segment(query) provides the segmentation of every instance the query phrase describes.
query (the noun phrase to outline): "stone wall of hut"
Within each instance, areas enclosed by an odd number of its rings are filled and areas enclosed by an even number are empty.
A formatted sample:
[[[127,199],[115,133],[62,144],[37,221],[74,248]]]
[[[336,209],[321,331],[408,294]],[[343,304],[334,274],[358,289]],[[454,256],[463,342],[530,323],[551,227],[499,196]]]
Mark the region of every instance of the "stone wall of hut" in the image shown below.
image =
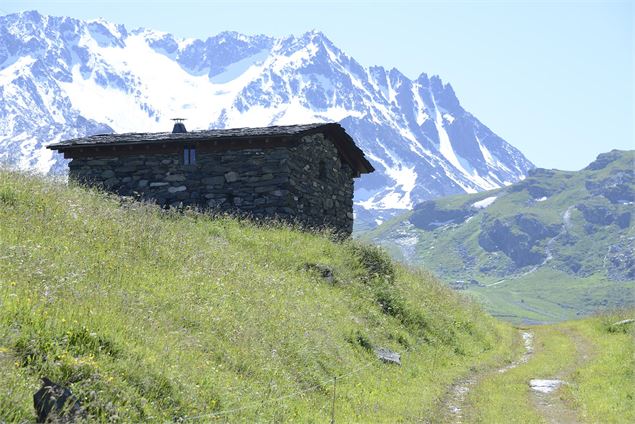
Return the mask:
[[[289,149],[290,189],[294,202],[294,206],[307,224],[314,227],[328,226],[350,234],[353,226],[353,182],[354,172],[347,162],[343,161],[334,144],[319,133],[314,135],[305,136],[299,145]]]
[[[307,227],[318,228],[327,226],[339,232],[348,234],[352,233],[353,172],[347,163],[342,162],[334,145],[320,133],[302,138],[294,147],[256,148],[210,152],[197,148],[195,165],[184,165],[182,155],[176,154],[155,154],[108,157],[90,157],[74,158],[69,164],[69,177],[87,184],[99,186],[118,194],[155,202],[164,207],[182,207],[189,206],[212,211],[244,214],[257,218],[273,218],[291,222],[297,222]]]

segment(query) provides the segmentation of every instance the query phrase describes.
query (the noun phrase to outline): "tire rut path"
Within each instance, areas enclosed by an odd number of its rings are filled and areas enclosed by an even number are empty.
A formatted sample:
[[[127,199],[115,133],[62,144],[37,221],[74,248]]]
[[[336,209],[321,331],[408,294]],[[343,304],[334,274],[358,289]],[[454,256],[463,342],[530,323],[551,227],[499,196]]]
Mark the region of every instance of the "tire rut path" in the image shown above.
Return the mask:
[[[576,370],[593,357],[594,353],[593,344],[576,331],[571,329],[564,328],[559,330],[573,341],[576,351],[575,357],[563,368],[553,375],[545,376],[536,376],[535,379],[552,382],[552,386],[541,389],[540,387],[535,387],[531,384],[534,380],[530,381],[532,406],[540,413],[547,423],[554,424],[577,424],[581,422],[578,415],[578,411],[565,399],[564,399],[560,390],[563,386],[570,383],[571,376]]]
[[[473,373],[460,379],[451,386],[441,404],[441,409],[440,414],[441,418],[440,422],[457,424],[463,423],[465,406],[469,392],[474,387],[486,376],[496,373],[504,373],[521,365],[528,362],[533,352],[534,334],[529,330],[521,330],[521,335],[523,342],[524,350],[521,356],[511,363],[502,367],[492,367],[479,371]]]
[[[558,372],[547,375],[537,375],[525,383],[530,386],[529,401],[531,405],[543,418],[547,423],[560,424],[576,424],[580,422],[578,414],[571,402],[564,398],[560,389],[569,383],[574,372],[594,357],[594,345],[577,331],[566,327],[557,330],[573,341],[575,348],[575,356],[562,368]],[[514,362],[502,367],[490,367],[486,369],[474,371],[469,375],[458,380],[451,386],[440,403],[437,411],[438,421],[424,421],[427,423],[436,422],[460,424],[464,422],[468,396],[471,390],[478,385],[483,378],[498,373],[505,373],[526,363],[532,358],[534,351],[534,333],[530,330],[522,329],[520,333],[524,346],[524,352]]]

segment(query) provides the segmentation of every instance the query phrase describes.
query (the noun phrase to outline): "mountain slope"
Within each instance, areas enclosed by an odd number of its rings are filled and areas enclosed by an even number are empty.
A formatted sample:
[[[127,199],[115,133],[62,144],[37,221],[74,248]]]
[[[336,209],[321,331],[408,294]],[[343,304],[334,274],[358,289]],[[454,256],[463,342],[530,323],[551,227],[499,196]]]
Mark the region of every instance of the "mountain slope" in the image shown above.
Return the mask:
[[[586,168],[578,172],[538,169],[531,171],[526,179],[503,189],[471,195],[456,196],[418,204],[411,213],[407,213],[363,236],[383,245],[408,262],[423,265],[457,288],[466,289],[485,300],[491,312],[507,315],[512,319],[529,318],[541,321],[551,321],[589,313],[598,309],[635,303],[635,226],[633,222],[633,205],[635,201],[635,151],[613,151],[601,155]]]
[[[232,422],[325,422],[331,418],[333,377],[337,377],[336,421],[370,422],[423,421],[452,380],[476,365],[506,359],[512,342],[513,330],[483,313],[479,307],[444,287],[424,272],[413,273],[394,264],[377,249],[353,243],[334,243],[325,236],[300,232],[286,227],[269,228],[226,218],[217,219],[191,212],[181,214],[91,191],[0,170],[0,385],[11,389],[0,391],[0,423],[33,421],[33,396],[43,375],[72,389],[93,422],[227,421]],[[385,347],[401,354],[401,366],[381,362],[372,350]]]
[[[182,40],[165,33],[142,29],[128,31],[125,27],[100,20],[86,22],[69,18],[43,16],[34,11],[0,17],[0,116],[7,117],[0,122],[0,159],[43,170],[64,171],[64,161],[43,148],[44,144],[61,139],[102,132],[163,131],[169,128],[169,118],[186,117],[189,129],[198,129],[332,121],[340,122],[360,145],[379,171],[360,180],[355,193],[359,222],[369,223],[424,200],[450,194],[492,189],[518,181],[533,166],[523,155],[462,108],[451,86],[436,76],[421,75],[412,81],[395,69],[366,68],[340,50],[320,32],[310,32],[298,37],[271,38],[226,32],[204,40]]]

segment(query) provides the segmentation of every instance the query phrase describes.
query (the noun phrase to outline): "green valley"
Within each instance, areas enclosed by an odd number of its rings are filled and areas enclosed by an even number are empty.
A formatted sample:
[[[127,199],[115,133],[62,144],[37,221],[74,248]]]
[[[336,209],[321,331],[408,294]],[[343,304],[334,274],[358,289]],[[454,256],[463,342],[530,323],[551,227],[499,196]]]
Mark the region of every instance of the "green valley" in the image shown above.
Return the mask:
[[[590,314],[596,310],[635,305],[635,226],[633,222],[633,209],[635,202],[635,151],[613,151],[601,155],[585,169],[577,172],[537,169],[531,171],[525,180],[501,189],[474,194],[454,196],[419,204],[411,211],[383,224],[375,230],[358,235],[361,239],[381,244],[394,256],[410,264],[422,266],[430,270],[455,289],[462,290],[476,298],[494,315],[516,323],[539,323],[560,321]]]

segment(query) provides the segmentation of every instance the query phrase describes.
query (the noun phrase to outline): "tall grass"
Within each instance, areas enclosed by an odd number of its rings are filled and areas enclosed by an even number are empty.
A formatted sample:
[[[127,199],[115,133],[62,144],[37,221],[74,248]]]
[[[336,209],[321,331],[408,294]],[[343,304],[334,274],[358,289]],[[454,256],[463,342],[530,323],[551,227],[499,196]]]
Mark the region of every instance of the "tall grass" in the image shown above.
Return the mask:
[[[350,241],[333,242],[328,234],[309,234],[281,224],[259,225],[229,217],[212,217],[192,211],[164,211],[152,205],[134,202],[89,189],[14,172],[0,171],[0,421],[19,422],[34,417],[31,398],[43,375],[72,388],[93,421],[229,421],[324,422],[330,418],[333,377],[342,376],[337,382],[336,419],[348,422],[380,422],[413,421],[426,416],[449,382],[475,362],[492,361],[509,347],[498,344],[510,330],[484,314],[478,307],[441,286],[431,275],[392,263],[380,250]],[[381,363],[372,351],[380,345],[402,353],[402,367]],[[334,281],[326,280],[308,264],[320,264],[333,270]]]
[[[594,344],[593,358],[577,370],[572,377],[572,384],[567,387],[568,393],[579,409],[581,417],[589,422],[624,423],[635,423],[635,323],[615,325],[615,323],[628,319],[635,319],[635,309],[626,309],[618,311],[607,312],[584,321],[570,323],[571,327],[576,329]]]

